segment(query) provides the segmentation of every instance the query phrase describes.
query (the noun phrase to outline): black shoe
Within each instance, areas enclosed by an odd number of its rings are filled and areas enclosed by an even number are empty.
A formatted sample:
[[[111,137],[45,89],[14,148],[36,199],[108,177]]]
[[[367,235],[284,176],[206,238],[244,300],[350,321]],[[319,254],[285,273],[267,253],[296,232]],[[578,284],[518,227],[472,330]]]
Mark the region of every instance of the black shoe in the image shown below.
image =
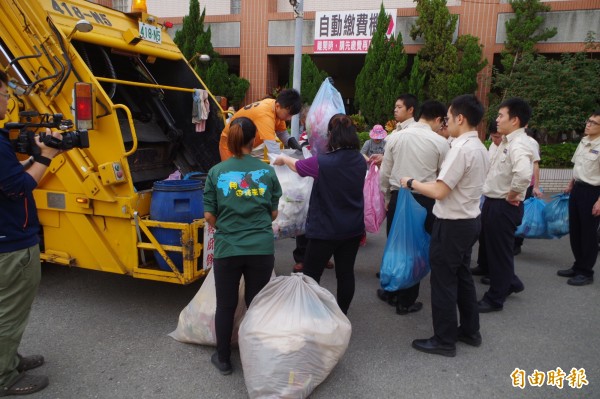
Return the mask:
[[[509,292],[508,295],[512,294],[513,293],[519,293],[523,291],[524,290],[524,286],[522,283],[520,286],[514,287],[516,286],[512,286],[509,288]]]
[[[593,277],[589,277],[582,275],[577,275],[574,277],[570,278],[567,282],[567,284],[574,286],[581,286],[591,284],[593,283]]]
[[[490,304],[486,301],[482,299],[478,303],[478,307],[479,313],[487,313],[499,311],[503,310],[503,307],[498,307]]]
[[[376,272],[375,276],[377,276],[375,277],[379,279],[380,277],[380,272]]]
[[[482,344],[482,338],[480,332],[470,335],[465,334],[461,332],[458,333],[457,340],[459,341],[467,344],[471,346],[478,347]]]
[[[219,359],[218,354],[216,351],[211,357],[211,363],[219,370],[222,375],[228,375],[232,373],[232,366],[230,362],[221,362]]]
[[[380,288],[381,289],[377,289],[377,294],[378,298],[392,306],[396,306],[398,297],[396,292],[390,292]]]
[[[471,268],[471,274],[477,276],[484,276],[488,274],[488,271],[483,269],[481,266],[476,266],[478,267]]]
[[[436,354],[448,357],[456,357],[456,349],[454,345],[443,344],[439,342],[435,337],[433,337],[429,339],[419,339],[413,340],[412,345],[413,348],[419,351],[431,354]]]
[[[405,315],[409,313],[412,313],[420,311],[424,305],[420,302],[416,302],[411,305],[407,307],[400,305],[396,305],[396,313],[400,315]]]
[[[519,246],[517,246],[513,248],[513,255],[516,256],[520,254],[521,252],[521,247]]]
[[[480,279],[480,282],[485,285],[490,285],[491,283],[490,277],[489,276],[485,276]]]
[[[40,355],[23,356],[17,353],[19,359],[19,363],[17,366],[17,372],[21,372],[33,369],[38,367],[44,364],[44,357]]]
[[[571,268],[568,269],[558,270],[557,273],[558,276],[565,277],[575,277],[576,275],[575,271]]]

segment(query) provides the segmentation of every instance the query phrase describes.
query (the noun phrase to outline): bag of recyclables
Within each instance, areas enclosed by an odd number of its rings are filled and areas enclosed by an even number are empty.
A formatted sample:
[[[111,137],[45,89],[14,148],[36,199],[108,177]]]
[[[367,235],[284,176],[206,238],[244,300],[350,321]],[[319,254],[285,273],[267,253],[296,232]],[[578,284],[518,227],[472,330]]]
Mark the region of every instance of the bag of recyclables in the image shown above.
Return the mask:
[[[321,85],[312,103],[307,115],[306,122],[307,134],[311,149],[311,152],[315,155],[327,152],[328,132],[328,125],[331,118],[337,114],[345,114],[345,108],[341,95],[330,82],[329,78],[326,78]]]
[[[554,238],[548,234],[546,221],[544,215],[546,204],[544,200],[532,197],[524,201],[524,215],[521,223],[518,227],[515,233],[516,236],[527,238]]]
[[[176,330],[168,334],[177,341],[205,345],[216,346],[215,318],[216,308],[216,294],[214,274],[213,269],[211,268],[198,292],[190,302],[181,312]],[[232,336],[232,343],[237,343],[238,329],[246,311],[246,307],[244,298],[245,288],[243,276],[240,282],[238,302],[234,318],[234,328]]]
[[[549,235],[559,238],[569,233],[569,194],[564,193],[551,196],[552,200],[546,204],[544,211],[544,217],[547,224],[547,231]]]
[[[366,177],[363,191],[364,199],[364,219],[366,231],[370,233],[378,233],[383,222],[386,216],[385,203],[385,199],[383,194],[380,189],[379,174],[378,167],[373,163],[371,163]]]
[[[414,198],[408,189],[401,188],[398,193],[396,208],[391,227],[385,247],[380,269],[380,285],[386,291],[391,292],[406,288],[412,287],[429,273],[430,269],[429,260],[429,253],[430,235],[425,231],[424,224],[427,212]]]
[[[282,195],[279,201],[277,218],[273,221],[272,225],[275,239],[282,239],[304,234],[310,199],[314,179],[311,177],[302,177],[285,165],[280,166],[272,165],[282,188]],[[312,156],[308,150],[303,150],[306,157]],[[277,156],[269,155],[272,162]]]
[[[295,273],[290,276],[280,276],[270,281],[254,299],[240,327],[239,334],[240,353],[246,386],[251,399],[280,398],[306,398],[327,377],[346,351],[351,335],[351,326],[349,321],[340,309],[333,295],[324,288],[320,287],[313,279],[300,273]]]

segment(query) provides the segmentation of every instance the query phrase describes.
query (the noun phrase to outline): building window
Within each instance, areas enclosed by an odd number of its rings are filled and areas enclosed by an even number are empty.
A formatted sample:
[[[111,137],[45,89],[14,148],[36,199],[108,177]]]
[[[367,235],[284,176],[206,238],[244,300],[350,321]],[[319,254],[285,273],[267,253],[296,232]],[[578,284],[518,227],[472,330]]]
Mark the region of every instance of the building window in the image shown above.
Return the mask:
[[[113,8],[119,11],[124,12],[129,12],[129,0],[113,0]]]
[[[231,0],[231,7],[230,5],[231,10],[231,14],[240,14],[241,12],[241,0]]]

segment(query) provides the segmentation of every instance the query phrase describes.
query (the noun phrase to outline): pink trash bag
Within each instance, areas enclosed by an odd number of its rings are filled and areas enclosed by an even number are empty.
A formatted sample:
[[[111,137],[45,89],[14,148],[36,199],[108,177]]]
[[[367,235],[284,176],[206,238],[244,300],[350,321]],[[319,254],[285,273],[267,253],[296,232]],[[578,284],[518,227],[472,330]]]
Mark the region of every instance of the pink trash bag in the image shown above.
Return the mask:
[[[370,233],[378,233],[383,222],[386,216],[385,203],[384,196],[380,189],[380,183],[379,170],[375,163],[371,163],[366,177],[363,191],[364,199],[364,219],[366,231]]]

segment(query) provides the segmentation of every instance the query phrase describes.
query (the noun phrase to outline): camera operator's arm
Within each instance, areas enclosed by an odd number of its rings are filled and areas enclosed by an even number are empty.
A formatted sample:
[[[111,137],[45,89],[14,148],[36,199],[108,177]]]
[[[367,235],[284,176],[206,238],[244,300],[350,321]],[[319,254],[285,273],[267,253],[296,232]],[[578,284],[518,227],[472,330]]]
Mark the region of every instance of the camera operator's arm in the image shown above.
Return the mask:
[[[29,174],[34,178],[36,182],[39,182],[50,163],[50,162],[61,150],[53,148],[47,146],[40,142],[38,135],[35,138],[36,145],[41,149],[41,156],[34,156],[34,162],[25,172]],[[61,134],[57,132],[52,132],[48,127],[46,130],[46,134],[51,135],[57,139],[62,140]]]
[[[33,165],[34,161],[33,156],[30,156],[29,158],[25,160],[20,162],[22,166],[26,169]]]

